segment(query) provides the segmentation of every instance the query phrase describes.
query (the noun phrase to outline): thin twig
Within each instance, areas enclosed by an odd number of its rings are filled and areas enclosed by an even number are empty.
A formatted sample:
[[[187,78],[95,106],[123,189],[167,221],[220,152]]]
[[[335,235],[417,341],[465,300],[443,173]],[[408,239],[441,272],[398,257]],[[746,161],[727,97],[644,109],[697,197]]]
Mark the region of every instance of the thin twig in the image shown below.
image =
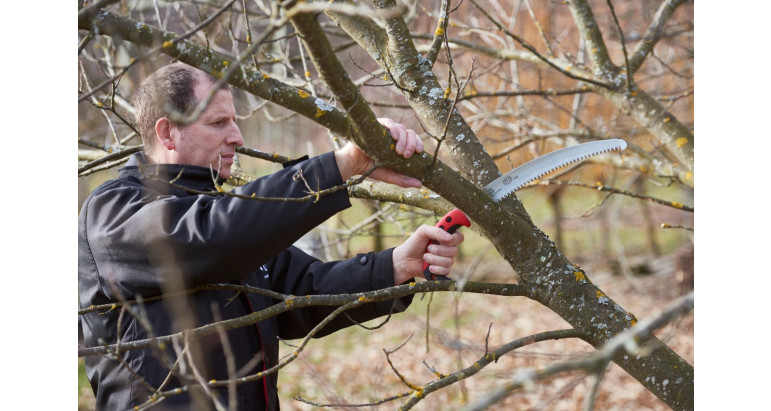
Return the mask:
[[[626,72],[626,78],[627,90],[630,91],[632,90],[632,80],[631,82],[632,73],[630,67],[629,59],[626,47],[625,38],[617,16],[611,0],[606,0],[618,32],[623,53],[625,62]]]

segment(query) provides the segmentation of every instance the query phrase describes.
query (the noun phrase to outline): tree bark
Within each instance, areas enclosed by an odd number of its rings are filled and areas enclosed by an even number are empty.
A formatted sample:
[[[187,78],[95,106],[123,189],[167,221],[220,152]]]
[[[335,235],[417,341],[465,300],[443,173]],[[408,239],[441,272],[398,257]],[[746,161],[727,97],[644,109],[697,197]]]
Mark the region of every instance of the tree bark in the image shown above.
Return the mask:
[[[447,96],[432,70],[431,63],[417,52],[402,17],[384,13],[386,24],[384,29],[363,17],[329,13],[389,74],[428,129],[447,150],[458,168],[457,172],[426,152],[405,160],[390,147],[392,141],[335,56],[327,37],[311,13],[294,13],[290,20],[305,43],[318,72],[344,109],[340,110],[296,88],[270,78],[258,69],[247,69],[240,65],[228,65],[227,59],[185,40],[169,45],[176,36],[145,24],[100,11],[88,19],[79,19],[79,28],[122,38],[177,58],[184,62],[216,75],[228,74],[230,84],[294,111],[352,140],[379,164],[421,179],[424,184],[470,217],[476,228],[488,238],[519,276],[520,285],[528,296],[554,311],[579,331],[583,339],[598,348],[636,323],[636,317],[622,308],[591,282],[584,271],[573,264],[537,226],[514,194],[496,204],[479,187],[498,177],[499,170],[474,133]],[[614,361],[673,409],[693,409],[694,368],[655,337],[642,344],[644,355],[619,355]],[[591,87],[619,107],[624,107],[679,159],[692,183],[693,157],[693,134],[643,90],[625,88],[625,82],[616,88]],[[570,1],[569,5],[582,32],[586,31],[587,46],[598,49],[591,59],[593,65],[599,65],[592,74],[595,80],[612,83],[619,80],[620,70],[610,62],[600,34],[593,32],[591,9],[582,1]],[[386,0],[374,2],[379,10],[389,11],[395,3]]]

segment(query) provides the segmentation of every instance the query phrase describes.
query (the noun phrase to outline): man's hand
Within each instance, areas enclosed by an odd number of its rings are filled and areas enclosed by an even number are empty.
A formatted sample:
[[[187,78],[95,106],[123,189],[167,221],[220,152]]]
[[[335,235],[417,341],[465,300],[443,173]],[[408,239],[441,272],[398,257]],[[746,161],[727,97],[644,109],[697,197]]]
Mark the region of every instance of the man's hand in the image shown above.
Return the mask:
[[[339,169],[344,181],[355,175],[362,175],[374,166],[374,161],[356,146],[350,142],[341,149],[335,152],[335,156]],[[393,147],[397,153],[405,158],[409,158],[415,153],[421,153],[423,149],[423,143],[414,130],[408,128],[387,118],[379,118],[378,121],[389,130],[391,136],[395,142]],[[369,177],[373,179],[405,187],[421,187],[422,183],[418,179],[406,176],[387,168],[378,168]]]
[[[450,273],[450,269],[454,262],[454,257],[458,256],[458,246],[465,239],[459,231],[450,234],[436,226],[422,225],[402,244],[394,249],[392,257],[394,270],[394,284],[398,285],[423,275],[423,261],[427,262],[429,271],[434,274],[446,276]],[[430,240],[438,241],[438,244],[429,244]]]

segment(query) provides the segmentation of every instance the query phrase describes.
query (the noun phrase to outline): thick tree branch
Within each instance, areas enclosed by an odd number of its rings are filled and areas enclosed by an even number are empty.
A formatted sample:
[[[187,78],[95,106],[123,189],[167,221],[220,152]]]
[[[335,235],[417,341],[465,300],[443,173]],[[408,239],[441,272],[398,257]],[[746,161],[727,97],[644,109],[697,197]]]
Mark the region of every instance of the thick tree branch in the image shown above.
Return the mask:
[[[80,30],[97,30],[99,34],[119,37],[145,47],[158,48],[158,52],[168,55],[216,76],[221,74],[228,65],[229,59],[186,40],[175,43],[173,47],[161,47],[175,39],[175,34],[163,31],[150,25],[107,12],[101,12],[86,24],[78,25]],[[350,129],[350,120],[346,114],[324,101],[316,98],[304,91],[272,78],[267,74],[256,68],[250,68],[244,65],[238,65],[229,80],[229,84],[276,104],[294,111],[342,136],[347,136]]]
[[[599,26],[588,2],[584,0],[569,0],[567,3],[575,21],[581,36],[584,39],[593,71],[595,77],[612,83],[619,87],[617,76],[618,68],[611,60]]]
[[[452,108],[452,103],[431,68],[431,62],[418,54],[404,20],[394,13],[394,2],[380,0],[375,6],[380,10],[384,28],[360,13],[347,14],[349,9],[339,7],[327,13],[344,29],[378,62],[400,89],[432,136],[447,136],[442,141],[458,169],[458,173],[425,153],[406,160],[392,152],[390,140],[336,58],[323,30],[309,12],[324,9],[322,3],[294,11],[293,23],[306,43],[321,76],[344,111],[306,92],[269,78],[258,69],[250,68],[194,44],[190,40],[175,41],[175,36],[135,21],[100,12],[80,27],[101,34],[124,38],[151,49],[149,54],[164,53],[216,75],[232,71],[229,83],[296,112],[354,141],[380,164],[422,179],[428,187],[449,202],[429,198],[414,203],[440,213],[452,204],[465,211],[520,277],[518,291],[544,304],[568,322],[598,349],[636,323],[634,316],[616,304],[589,280],[585,272],[570,262],[544,233],[532,225],[524,209],[514,198],[495,204],[478,188],[498,176],[498,169],[460,113]],[[550,58],[552,63],[581,77],[598,79],[620,89],[589,85],[589,89],[606,98],[649,130],[684,164],[669,175],[692,181],[693,134],[654,99],[641,90],[615,66],[592,66],[592,73],[581,67],[571,67],[569,59]],[[616,362],[666,403],[676,409],[693,407],[693,368],[659,341],[654,339],[649,344],[651,354],[643,360],[616,358]],[[594,41],[588,48],[598,62],[609,62],[599,30],[586,2],[574,1],[571,5],[580,27],[596,29],[595,33],[583,34]],[[397,202],[409,203],[403,190],[380,194],[375,186],[350,187],[352,195],[392,198]],[[529,52],[476,49],[502,58],[532,61],[539,65],[547,64]],[[633,167],[648,160],[642,155],[613,157]],[[660,382],[664,376],[670,383],[666,387],[645,380],[654,376]],[[663,162],[651,157],[649,170]],[[498,122],[506,122],[517,116],[507,114]],[[629,71],[633,71],[635,56],[632,52]],[[446,38],[448,45],[463,43]],[[666,21],[665,11],[656,20]],[[258,320],[251,318],[243,322],[248,324]],[[650,26],[663,27],[662,22]]]

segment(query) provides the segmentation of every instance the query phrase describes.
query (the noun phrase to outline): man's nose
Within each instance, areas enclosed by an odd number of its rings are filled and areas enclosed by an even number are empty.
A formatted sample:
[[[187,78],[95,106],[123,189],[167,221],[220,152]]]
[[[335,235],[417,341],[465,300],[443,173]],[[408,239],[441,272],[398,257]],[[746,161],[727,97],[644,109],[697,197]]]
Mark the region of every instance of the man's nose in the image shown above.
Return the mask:
[[[228,137],[226,141],[227,144],[232,144],[238,146],[243,146],[244,142],[240,129],[234,121],[232,128],[228,134]]]

